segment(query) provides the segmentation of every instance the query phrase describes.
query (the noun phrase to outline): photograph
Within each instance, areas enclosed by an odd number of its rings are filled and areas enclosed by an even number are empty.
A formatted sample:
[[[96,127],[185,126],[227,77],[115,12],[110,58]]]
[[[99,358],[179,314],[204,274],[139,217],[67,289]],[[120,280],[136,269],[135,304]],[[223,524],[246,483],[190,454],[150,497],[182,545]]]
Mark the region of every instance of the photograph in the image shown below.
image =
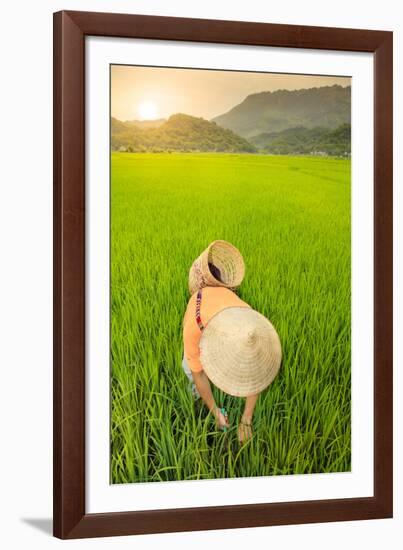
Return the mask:
[[[110,74],[110,484],[119,484],[347,472],[351,469],[351,76],[295,74],[111,64]]]

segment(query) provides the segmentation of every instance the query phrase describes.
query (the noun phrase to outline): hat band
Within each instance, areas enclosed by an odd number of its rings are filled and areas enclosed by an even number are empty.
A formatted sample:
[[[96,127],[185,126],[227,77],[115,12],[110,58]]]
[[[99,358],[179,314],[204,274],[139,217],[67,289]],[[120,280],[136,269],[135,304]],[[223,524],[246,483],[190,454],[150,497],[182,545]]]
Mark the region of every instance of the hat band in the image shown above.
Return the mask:
[[[200,311],[202,294],[202,289],[199,289],[197,294],[196,303],[196,321],[201,331],[204,329],[204,326],[201,319]]]

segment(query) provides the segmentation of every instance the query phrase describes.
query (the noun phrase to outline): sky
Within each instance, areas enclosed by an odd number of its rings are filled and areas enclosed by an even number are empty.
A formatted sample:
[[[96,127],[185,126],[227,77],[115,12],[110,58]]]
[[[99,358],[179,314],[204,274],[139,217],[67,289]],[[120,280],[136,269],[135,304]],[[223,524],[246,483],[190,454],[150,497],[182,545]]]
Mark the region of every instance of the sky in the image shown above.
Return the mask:
[[[294,90],[298,89],[327,86],[337,84],[344,86],[351,85],[350,77],[342,77],[245,72],[148,67],[113,65],[111,69],[111,115],[120,120],[151,120],[161,118],[165,119],[178,112],[204,118],[208,120],[224,113],[241,102],[250,94],[265,91],[272,91],[280,89]]]

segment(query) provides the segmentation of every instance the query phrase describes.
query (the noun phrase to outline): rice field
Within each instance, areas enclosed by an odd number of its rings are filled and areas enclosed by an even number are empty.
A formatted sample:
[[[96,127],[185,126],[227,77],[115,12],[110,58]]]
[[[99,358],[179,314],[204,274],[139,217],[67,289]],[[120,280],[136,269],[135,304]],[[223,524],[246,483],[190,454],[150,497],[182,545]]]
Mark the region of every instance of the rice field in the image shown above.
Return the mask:
[[[113,153],[111,163],[111,483],[124,483],[350,471],[351,467],[350,332],[350,161],[326,158],[224,154],[147,154]],[[254,414],[252,439],[242,446],[237,443],[237,423],[241,417],[244,400],[226,395],[214,388],[217,404],[227,409],[231,426],[227,434],[216,431],[213,419],[205,407],[193,402],[182,367],[182,318],[189,298],[187,286],[189,266],[205,247],[214,239],[226,239],[240,249],[245,259],[246,276],[239,290],[240,297],[269,318],[279,332],[284,357],[279,374],[271,386],[260,395]]]

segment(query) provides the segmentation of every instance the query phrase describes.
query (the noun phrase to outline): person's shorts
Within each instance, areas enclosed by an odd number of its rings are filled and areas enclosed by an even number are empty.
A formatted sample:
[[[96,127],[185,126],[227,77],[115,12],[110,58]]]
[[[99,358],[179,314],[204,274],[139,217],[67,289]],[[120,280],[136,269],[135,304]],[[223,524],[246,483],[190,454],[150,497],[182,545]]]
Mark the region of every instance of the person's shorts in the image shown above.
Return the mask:
[[[199,399],[200,395],[198,391],[194,382],[192,372],[184,355],[183,354],[182,364],[182,368],[186,375],[189,381],[189,389],[193,395],[194,399]]]

